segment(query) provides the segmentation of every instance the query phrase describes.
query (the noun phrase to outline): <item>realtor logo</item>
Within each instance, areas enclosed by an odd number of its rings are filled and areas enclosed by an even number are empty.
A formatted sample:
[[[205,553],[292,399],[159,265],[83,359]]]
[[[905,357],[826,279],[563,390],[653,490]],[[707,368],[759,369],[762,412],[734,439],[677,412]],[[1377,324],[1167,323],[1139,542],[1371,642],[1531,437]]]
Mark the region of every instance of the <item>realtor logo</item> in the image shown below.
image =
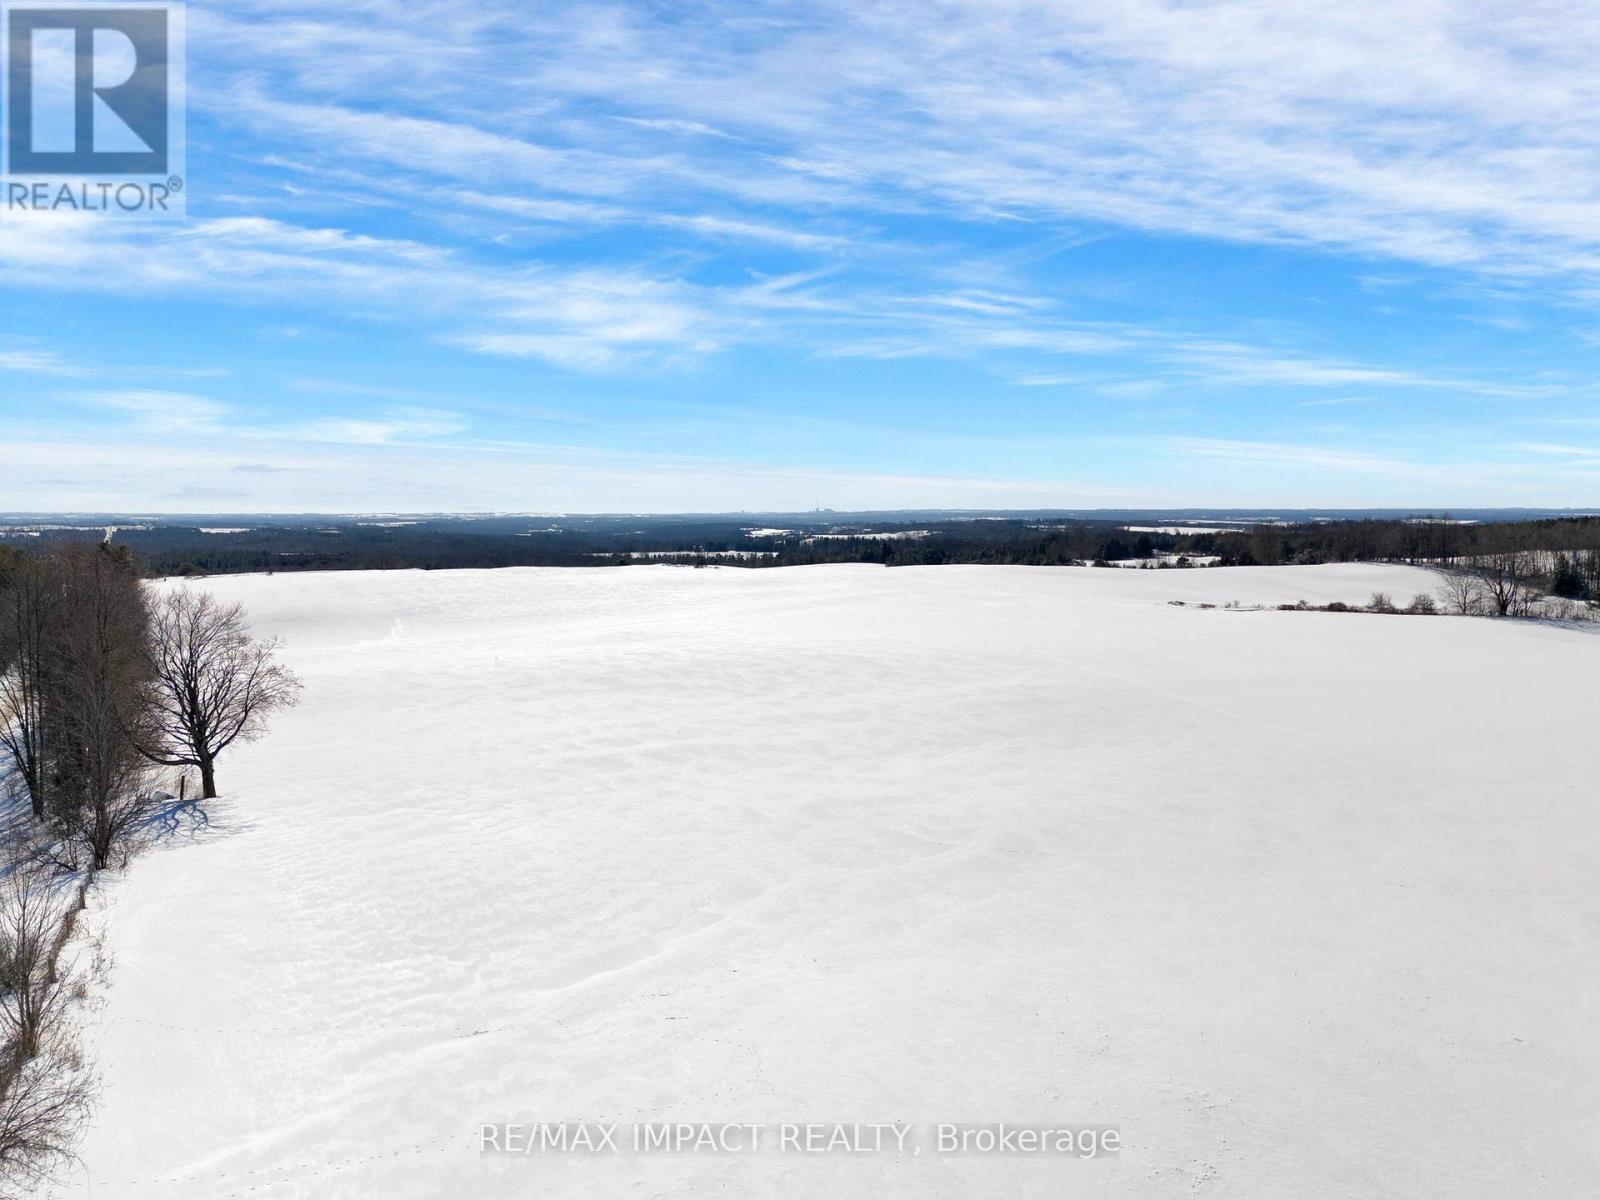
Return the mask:
[[[182,190],[182,7],[177,3],[133,0],[116,4],[10,2],[4,6],[5,210],[171,213]]]

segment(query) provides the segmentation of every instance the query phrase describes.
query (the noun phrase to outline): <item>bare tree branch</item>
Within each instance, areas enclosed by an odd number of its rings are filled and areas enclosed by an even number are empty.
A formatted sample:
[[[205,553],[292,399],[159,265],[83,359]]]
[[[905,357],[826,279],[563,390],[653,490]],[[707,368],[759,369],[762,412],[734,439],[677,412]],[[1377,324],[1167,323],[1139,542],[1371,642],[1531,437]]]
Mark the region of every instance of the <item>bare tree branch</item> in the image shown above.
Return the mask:
[[[162,596],[156,603],[152,626],[153,685],[150,706],[152,735],[139,742],[141,751],[152,761],[169,766],[194,766],[200,770],[204,798],[216,797],[215,759],[231,745],[263,735],[269,714],[296,703],[301,688],[297,677],[275,660],[281,643],[251,637],[244,609],[239,604],[223,605],[208,593],[177,589]]]

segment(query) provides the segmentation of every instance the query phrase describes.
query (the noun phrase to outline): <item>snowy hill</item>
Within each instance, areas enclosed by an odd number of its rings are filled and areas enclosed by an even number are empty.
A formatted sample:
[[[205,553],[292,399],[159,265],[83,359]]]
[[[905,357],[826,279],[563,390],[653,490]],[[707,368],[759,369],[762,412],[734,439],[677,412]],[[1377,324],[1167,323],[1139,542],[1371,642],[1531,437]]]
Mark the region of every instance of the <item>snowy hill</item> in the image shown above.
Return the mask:
[[[1352,566],[1163,571],[1003,568],[403,572],[224,578],[209,585],[286,642],[306,695],[267,740],[224,761],[217,837],[153,852],[113,888],[107,920],[115,965],[95,1049],[106,1087],[83,1151],[93,1196],[122,1200],[737,1197],[1572,1198],[1600,1186],[1600,1045],[1595,1032],[1597,816],[1592,745],[1600,638],[1553,626],[1457,618],[1199,609],[1196,604],[1363,603],[1379,589],[1403,603],[1435,582],[1420,569]],[[1114,1125],[1125,1149],[1096,1159],[1001,1154],[480,1154],[480,1124],[566,1120]],[[83,1170],[60,1195],[90,1196]]]

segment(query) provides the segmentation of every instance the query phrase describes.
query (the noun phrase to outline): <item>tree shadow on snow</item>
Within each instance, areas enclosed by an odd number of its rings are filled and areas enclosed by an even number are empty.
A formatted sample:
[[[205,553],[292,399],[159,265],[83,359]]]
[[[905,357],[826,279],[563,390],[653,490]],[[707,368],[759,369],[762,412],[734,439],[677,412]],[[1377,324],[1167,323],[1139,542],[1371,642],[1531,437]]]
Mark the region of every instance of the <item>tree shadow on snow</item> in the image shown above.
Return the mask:
[[[0,846],[10,846],[31,836],[36,828],[30,801],[22,782],[21,774],[12,763],[0,768]]]
[[[1600,621],[1580,618],[1576,619],[1546,617],[1533,619],[1536,623],[1584,634],[1591,636],[1600,636]]]
[[[204,799],[196,797],[181,799],[164,792],[155,792],[149,798],[149,808],[138,824],[138,840],[145,844],[174,842],[204,842],[237,835],[248,830],[248,825],[233,818],[231,807],[224,798]]]

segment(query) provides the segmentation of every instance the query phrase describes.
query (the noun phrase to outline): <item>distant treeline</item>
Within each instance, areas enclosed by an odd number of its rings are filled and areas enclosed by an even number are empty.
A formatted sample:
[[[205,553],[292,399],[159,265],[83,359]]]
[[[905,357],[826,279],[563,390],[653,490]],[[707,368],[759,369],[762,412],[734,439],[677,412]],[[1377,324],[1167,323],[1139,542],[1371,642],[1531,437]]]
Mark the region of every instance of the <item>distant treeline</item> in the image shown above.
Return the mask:
[[[1329,519],[1286,524],[1260,523],[1217,532],[1150,532],[1102,520],[953,519],[833,525],[823,520],[754,536],[750,525],[725,518],[606,517],[552,519],[547,525],[530,518],[431,518],[389,523],[330,518],[325,524],[278,522],[222,533],[162,522],[114,529],[112,539],[129,550],[148,576],[191,576],[279,571],[621,566],[647,561],[757,568],[843,562],[891,565],[990,564],[1045,565],[1146,562],[1156,566],[1319,564],[1358,560],[1437,564],[1512,551],[1537,555],[1551,573],[1561,570],[1566,591],[1600,596],[1600,518],[1578,517],[1476,523],[1456,521],[1443,514],[1436,518]],[[41,530],[41,541],[101,540],[104,529]]]
[[[633,553],[773,548],[768,543],[747,538],[742,528],[725,521],[707,523],[641,518],[631,523],[622,519],[570,519],[559,526],[539,526],[525,518],[444,518],[399,522],[367,522],[336,518],[320,524],[271,522],[238,531],[208,532],[193,526],[156,522],[141,527],[114,526],[113,542],[130,550],[147,575],[163,577],[294,571],[500,568],[513,566],[586,567],[626,564]],[[60,541],[99,541],[107,535],[103,528],[59,529],[40,526],[39,538],[12,539],[12,547]]]
[[[765,563],[773,565],[850,561],[906,565],[960,563],[1044,565],[1149,560],[1175,565],[1177,559],[1231,566],[1387,561],[1417,564],[1437,564],[1512,551],[1543,552],[1552,558],[1565,554],[1596,591],[1600,591],[1600,518],[1570,518],[1486,524],[1469,524],[1440,519],[1322,521],[1295,525],[1264,524],[1240,531],[1189,533],[1135,532],[1113,525],[1085,523],[1046,528],[1005,524],[966,523],[954,529],[931,530],[926,537],[885,540],[862,538],[796,542]]]

